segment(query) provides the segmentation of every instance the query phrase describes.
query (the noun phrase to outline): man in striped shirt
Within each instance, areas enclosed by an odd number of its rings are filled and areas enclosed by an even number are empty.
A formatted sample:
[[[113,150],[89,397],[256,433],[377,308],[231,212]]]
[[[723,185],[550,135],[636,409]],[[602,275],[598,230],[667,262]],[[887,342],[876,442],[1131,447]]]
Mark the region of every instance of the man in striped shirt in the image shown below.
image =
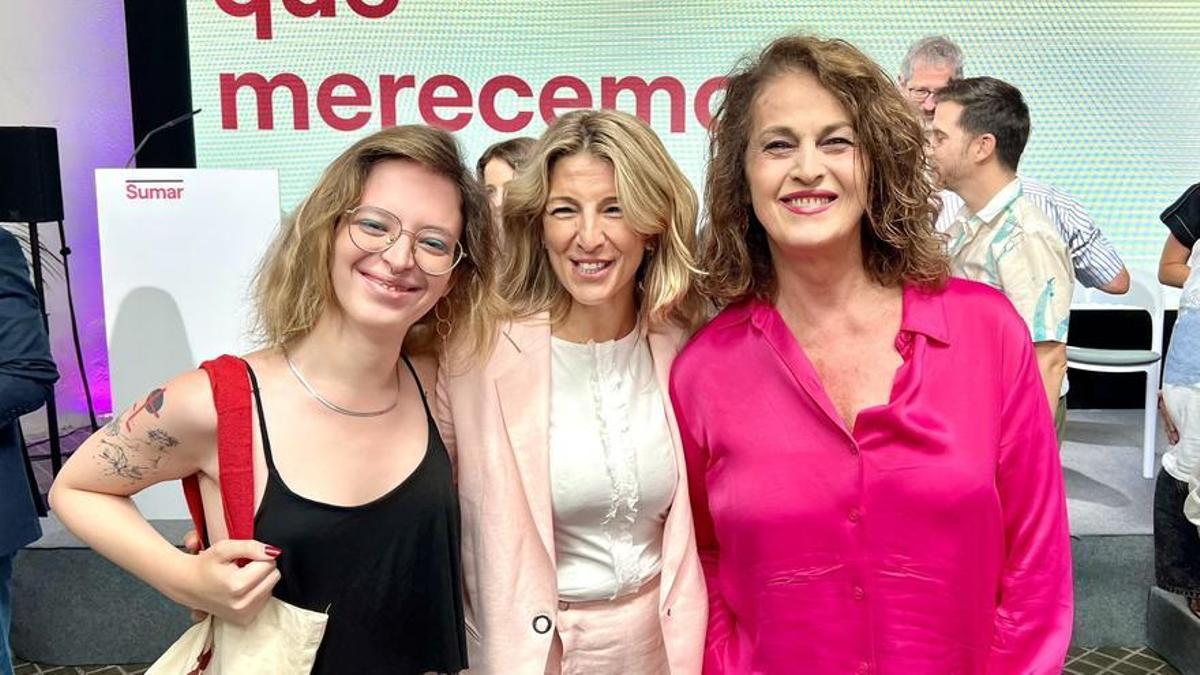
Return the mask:
[[[1082,285],[1121,295],[1129,289],[1129,274],[1116,250],[1099,229],[1080,202],[1070,195],[1050,185],[1026,176],[1021,176],[1023,195],[1048,216],[1067,246],[1076,278]],[[904,58],[898,80],[899,88],[920,111],[927,128],[932,122],[938,92],[950,82],[963,77],[963,57],[960,48],[947,37],[934,36],[921,39],[913,44]],[[936,224],[938,230],[944,232],[952,225],[955,215],[963,205],[962,199],[952,191],[944,190],[939,195],[943,203]]]

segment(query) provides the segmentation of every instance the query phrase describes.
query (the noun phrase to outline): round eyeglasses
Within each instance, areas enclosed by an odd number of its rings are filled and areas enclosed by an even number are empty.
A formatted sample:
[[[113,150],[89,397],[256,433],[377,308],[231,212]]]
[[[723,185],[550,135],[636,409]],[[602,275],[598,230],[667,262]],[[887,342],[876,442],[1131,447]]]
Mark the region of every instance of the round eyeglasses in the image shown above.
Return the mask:
[[[428,227],[415,231],[403,229],[400,219],[392,213],[382,208],[364,205],[345,211],[351,241],[359,249],[369,253],[384,253],[406,234],[411,238],[411,249],[415,265],[425,273],[434,276],[441,276],[449,273],[465,256],[465,251],[456,239],[440,228]]]
[[[935,89],[931,89],[923,87],[919,87],[915,88],[905,88],[909,99],[916,103],[923,103],[932,96],[936,96],[941,90],[941,88]]]

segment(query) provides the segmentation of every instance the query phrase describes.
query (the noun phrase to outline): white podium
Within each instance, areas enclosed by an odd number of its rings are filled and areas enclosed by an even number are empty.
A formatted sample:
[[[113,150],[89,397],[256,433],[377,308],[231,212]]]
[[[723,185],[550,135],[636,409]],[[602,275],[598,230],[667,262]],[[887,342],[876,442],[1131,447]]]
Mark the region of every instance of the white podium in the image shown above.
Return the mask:
[[[248,286],[280,220],[277,173],[273,170],[101,169],[96,171],[98,229],[113,411],[124,410],[170,378],[222,353],[242,353],[254,347],[248,332],[251,309]],[[146,519],[181,519],[189,517],[180,484],[174,481],[151,487],[134,497]]]

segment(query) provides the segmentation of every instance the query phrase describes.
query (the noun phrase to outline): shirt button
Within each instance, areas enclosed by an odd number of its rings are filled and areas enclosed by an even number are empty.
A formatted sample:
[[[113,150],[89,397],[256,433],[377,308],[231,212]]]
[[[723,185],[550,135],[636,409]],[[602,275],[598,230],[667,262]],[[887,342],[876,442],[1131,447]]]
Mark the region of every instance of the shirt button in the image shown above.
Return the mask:
[[[856,601],[862,601],[865,597],[865,590],[860,586],[855,586],[853,589],[853,596]]]
[[[861,512],[856,508],[851,508],[848,513],[848,518],[850,522],[855,523],[859,522],[861,516]]]
[[[860,662],[858,666],[857,671],[860,675],[864,675],[869,672],[870,667],[868,663],[864,661],[865,662]]]
[[[850,454],[855,456],[859,454],[859,450],[857,446],[853,444],[850,448]]]

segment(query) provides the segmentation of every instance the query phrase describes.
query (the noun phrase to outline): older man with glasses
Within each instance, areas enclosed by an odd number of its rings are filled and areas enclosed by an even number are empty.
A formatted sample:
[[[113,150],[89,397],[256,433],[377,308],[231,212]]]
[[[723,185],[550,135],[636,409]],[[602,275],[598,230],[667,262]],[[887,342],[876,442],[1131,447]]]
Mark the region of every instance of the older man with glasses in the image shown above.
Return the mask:
[[[922,120],[927,131],[933,120],[936,104],[936,94],[952,80],[963,78],[963,54],[959,47],[947,38],[939,36],[932,36],[920,39],[912,45],[902,61],[898,84],[902,92],[922,112]]]
[[[1076,279],[1086,287],[1097,288],[1110,294],[1122,294],[1128,290],[1130,281],[1129,273],[1115,248],[1102,233],[1081,203],[1072,196],[1052,186],[1021,174],[1024,195],[1048,216],[1067,245]],[[900,74],[897,79],[899,88],[921,113],[923,122],[928,130],[934,117],[937,94],[952,81],[963,78],[964,66],[963,52],[953,41],[943,36],[928,36],[913,43],[902,61]],[[936,223],[937,229],[944,232],[953,224],[954,216],[964,204],[961,198],[951,191],[941,190],[942,207]]]

